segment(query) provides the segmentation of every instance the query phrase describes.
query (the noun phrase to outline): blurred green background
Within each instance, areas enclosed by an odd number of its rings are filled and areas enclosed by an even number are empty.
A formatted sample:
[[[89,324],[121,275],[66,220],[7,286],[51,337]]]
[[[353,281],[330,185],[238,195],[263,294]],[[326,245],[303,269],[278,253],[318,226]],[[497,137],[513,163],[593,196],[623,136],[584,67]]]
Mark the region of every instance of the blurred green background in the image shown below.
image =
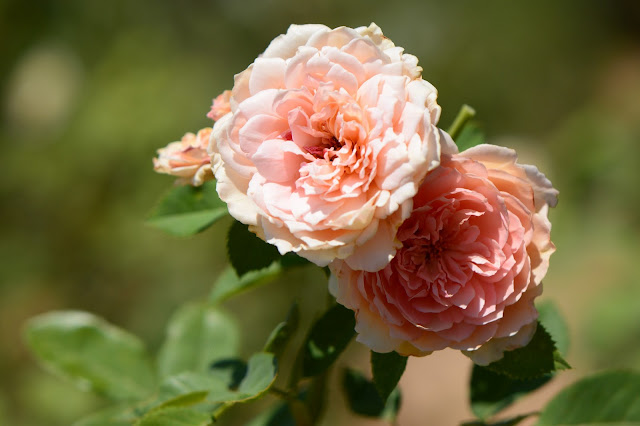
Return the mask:
[[[247,67],[269,42],[293,23],[359,26],[375,21],[394,42],[419,58],[424,77],[438,88],[443,109],[441,125],[447,127],[463,102],[474,106],[491,142],[517,148],[522,162],[538,164],[561,192],[560,204],[552,214],[554,240],[558,248],[545,284],[544,298],[554,299],[568,318],[574,340],[569,359],[580,375],[601,368],[628,366],[640,368],[640,60],[640,3],[634,0],[604,2],[592,0],[518,2],[492,1],[264,0],[110,0],[0,0],[0,143],[2,147],[0,189],[0,425],[65,425],[103,403],[39,369],[22,343],[21,330],[27,317],[55,308],[89,310],[142,336],[153,351],[163,339],[165,322],[178,304],[205,295],[224,264],[224,233],[229,220],[193,239],[176,239],[144,226],[145,215],[174,180],[154,174],[151,163],[155,150],[191,131],[210,125],[206,115],[212,98],[233,84],[233,75]],[[228,306],[243,324],[247,354],[261,345],[271,327],[281,319],[293,297],[303,298],[312,312],[314,298],[325,290],[321,275],[315,274],[306,286],[304,272],[294,272],[280,282],[240,297]],[[451,372],[463,402],[468,362],[464,371]],[[424,424],[408,417],[400,424]],[[437,408],[443,401],[429,401],[427,407]],[[451,417],[462,421],[466,413]]]

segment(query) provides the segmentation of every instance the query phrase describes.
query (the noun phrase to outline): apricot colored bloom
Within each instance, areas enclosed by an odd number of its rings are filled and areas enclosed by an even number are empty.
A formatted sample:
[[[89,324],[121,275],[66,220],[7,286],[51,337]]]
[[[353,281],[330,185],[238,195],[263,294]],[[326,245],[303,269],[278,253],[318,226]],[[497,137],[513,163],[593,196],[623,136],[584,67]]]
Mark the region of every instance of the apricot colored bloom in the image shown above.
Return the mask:
[[[172,175],[180,178],[180,181],[197,186],[202,185],[205,181],[213,179],[213,175],[211,169],[210,157],[207,152],[207,148],[212,129],[210,128],[204,128],[198,131],[197,135],[192,133],[186,133],[180,141],[170,143],[165,147],[158,150],[158,157],[153,159],[154,169],[157,172]]]
[[[222,117],[231,111],[230,102],[231,94],[231,90],[226,90],[219,95],[213,100],[211,109],[207,115],[207,117],[215,121],[219,120]]]
[[[231,111],[215,123],[210,148],[218,192],[233,217],[246,224],[261,238],[277,247],[281,253],[295,252],[319,265],[325,265],[336,258],[345,259],[353,269],[378,270],[387,264],[400,244],[395,235],[399,226],[410,214],[413,198],[426,173],[438,165],[442,148],[451,149],[452,141],[435,127],[440,114],[435,88],[420,77],[421,71],[414,56],[406,54],[383,35],[373,23],[370,27],[331,29],[322,25],[292,25],[286,34],[277,37],[249,68],[236,76],[230,100]]]
[[[396,351],[405,355],[424,355],[448,347],[461,350],[479,364],[485,365],[501,358],[504,351],[526,346],[535,332],[537,315],[533,300],[542,292],[541,281],[547,272],[550,255],[556,250],[550,239],[550,223],[547,217],[548,209],[557,203],[557,192],[546,178],[533,166],[519,165],[514,150],[490,145],[481,145],[451,157],[443,157],[441,165],[428,174],[414,199],[413,212],[397,231],[403,247],[385,268],[377,272],[356,271],[340,259],[331,264],[330,290],[340,303],[356,312],[358,339],[376,352]]]

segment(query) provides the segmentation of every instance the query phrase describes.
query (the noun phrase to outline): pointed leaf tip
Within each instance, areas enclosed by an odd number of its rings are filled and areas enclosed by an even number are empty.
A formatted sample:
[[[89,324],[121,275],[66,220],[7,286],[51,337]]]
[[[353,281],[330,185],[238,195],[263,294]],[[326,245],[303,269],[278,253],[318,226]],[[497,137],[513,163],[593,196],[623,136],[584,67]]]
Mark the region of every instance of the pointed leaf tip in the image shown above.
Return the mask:
[[[385,353],[378,353],[371,351],[371,364],[373,377],[373,381],[383,401],[386,401],[389,396],[397,386],[405,370],[407,362],[407,357],[400,355],[395,352]]]

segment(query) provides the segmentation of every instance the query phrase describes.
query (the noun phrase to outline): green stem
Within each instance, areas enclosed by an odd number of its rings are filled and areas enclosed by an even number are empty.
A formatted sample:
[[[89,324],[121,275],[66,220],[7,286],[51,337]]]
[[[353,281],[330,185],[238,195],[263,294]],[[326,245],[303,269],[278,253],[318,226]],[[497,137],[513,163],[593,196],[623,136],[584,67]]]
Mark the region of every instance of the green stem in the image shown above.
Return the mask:
[[[290,399],[292,396],[291,392],[286,391],[278,388],[274,386],[273,385],[270,389],[269,387],[269,392],[272,393],[277,396],[286,400]]]
[[[470,119],[474,117],[476,113],[474,109],[468,105],[464,104],[461,108],[457,115],[452,124],[447,131],[454,141],[455,141],[460,134],[465,125]]]
[[[307,393],[305,401],[305,405],[314,424],[319,423],[325,411],[327,400],[327,384],[330,373],[334,366],[330,366],[325,372],[321,373],[313,378],[307,389]]]
[[[309,411],[303,401],[300,400],[291,392],[280,389],[276,387],[270,387],[269,392],[283,399],[288,405],[291,413],[295,421],[296,426],[312,426],[313,423]]]

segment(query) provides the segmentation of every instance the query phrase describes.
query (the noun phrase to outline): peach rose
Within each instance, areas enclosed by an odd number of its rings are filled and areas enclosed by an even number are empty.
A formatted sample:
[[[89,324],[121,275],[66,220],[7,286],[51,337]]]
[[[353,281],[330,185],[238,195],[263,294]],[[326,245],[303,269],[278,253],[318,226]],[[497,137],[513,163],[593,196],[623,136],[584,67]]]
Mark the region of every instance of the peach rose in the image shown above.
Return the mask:
[[[192,133],[186,133],[180,141],[170,143],[164,148],[157,150],[158,156],[153,159],[154,169],[157,172],[171,175],[179,177],[182,182],[189,183],[195,186],[202,185],[205,181],[213,179],[213,175],[211,168],[210,157],[207,152],[207,148],[212,130],[211,128],[202,128],[196,135]]]
[[[225,115],[231,111],[230,101],[231,95],[231,90],[225,90],[213,100],[212,105],[207,117],[217,122],[221,117]]]
[[[450,157],[443,157],[441,165],[428,174],[414,199],[413,212],[397,231],[403,247],[385,268],[377,272],[354,271],[345,261],[337,260],[331,264],[330,290],[340,303],[356,312],[358,340],[378,352],[396,351],[405,355],[424,355],[448,347],[461,350],[478,364],[485,365],[502,358],[503,352],[527,345],[535,331],[537,315],[533,300],[542,292],[541,281],[548,269],[549,259],[555,248],[550,239],[550,223],[547,217],[548,208],[557,205],[557,192],[546,178],[535,167],[516,163],[517,157],[513,150],[490,145],[480,145]]]
[[[282,254],[293,251],[319,265],[326,265],[335,258],[345,259],[355,269],[377,270],[387,264],[401,243],[395,238],[396,230],[411,211],[412,199],[426,173],[439,164],[442,143],[449,150],[452,144],[435,126],[440,114],[436,89],[420,77],[421,70],[414,56],[406,54],[383,36],[381,30],[373,24],[369,27],[331,29],[322,25],[292,25],[287,33],[274,39],[264,53],[246,70],[236,76],[230,100],[231,110],[215,124],[210,149],[219,196],[228,204],[231,215],[245,224],[262,239],[276,246]]]

